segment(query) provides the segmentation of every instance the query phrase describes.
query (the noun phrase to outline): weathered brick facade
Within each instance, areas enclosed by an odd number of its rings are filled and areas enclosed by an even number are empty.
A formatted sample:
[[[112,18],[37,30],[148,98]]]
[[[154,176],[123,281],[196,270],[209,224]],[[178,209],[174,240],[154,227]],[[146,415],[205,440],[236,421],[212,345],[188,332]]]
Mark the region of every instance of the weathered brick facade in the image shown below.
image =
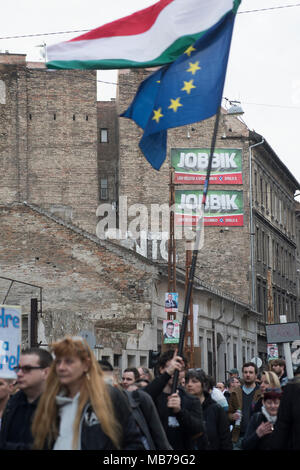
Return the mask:
[[[222,114],[220,123],[216,148],[242,148],[243,162],[243,185],[235,185],[235,189],[243,190],[244,206],[244,227],[231,227],[228,232],[223,230],[219,227],[205,227],[205,243],[199,254],[199,259],[197,275],[217,288],[234,295],[242,301],[247,303],[251,302],[249,286],[250,254],[249,223],[249,202],[247,189],[249,185],[249,164],[248,159],[249,131],[240,121],[233,117]],[[174,129],[168,131],[168,157],[159,172],[153,169],[143,156],[137,144],[142,132],[131,120],[120,118],[119,122],[120,154],[119,195],[128,196],[128,205],[138,202],[147,206],[149,213],[151,212],[151,204],[169,203],[170,161],[170,148],[210,148],[213,131],[214,117],[203,122]],[[121,71],[119,77],[118,113],[122,113],[129,105],[140,81],[145,76],[145,72],[138,71]],[[183,268],[185,264],[185,245],[179,239],[176,243],[178,262]],[[180,185],[180,189],[191,189],[191,185]],[[231,185],[222,185],[222,189],[232,189]],[[210,185],[210,189],[218,189],[217,185]],[[198,190],[204,186],[197,186]]]
[[[44,330],[42,340],[48,342],[65,334],[77,334],[82,330],[105,329],[106,344],[114,331],[126,333],[137,329],[137,324],[144,322],[151,323],[152,285],[158,274],[153,263],[131,251],[107,241],[100,241],[86,232],[57,219],[38,207],[19,204],[0,206],[0,250],[1,276],[29,283],[43,288],[42,322]],[[5,302],[12,305],[21,303],[24,315],[30,313],[30,297],[38,297],[38,289],[28,288],[26,293],[24,286],[15,283]],[[1,294],[2,300],[9,286],[9,281],[0,278]],[[101,343],[103,338],[99,337],[97,342]],[[121,341],[126,342],[126,334]]]
[[[94,72],[65,71],[47,71],[38,64],[26,64],[24,55],[0,55],[0,156],[3,169],[0,178],[0,291],[5,303],[21,303],[25,316],[29,313],[29,300],[43,292],[43,306],[39,326],[38,339],[46,344],[67,333],[76,334],[83,330],[95,332],[98,343],[104,347],[101,355],[108,358],[117,365],[147,365],[148,349],[156,349],[161,342],[162,324],[167,315],[164,309],[164,295],[168,288],[166,258],[156,263],[120,245],[132,246],[130,240],[104,241],[95,236],[97,223],[96,210],[100,203],[108,203],[120,217],[119,197],[127,197],[127,211],[135,204],[147,209],[149,225],[153,205],[169,204],[170,148],[209,148],[215,118],[168,131],[168,157],[159,172],[153,170],[138,148],[141,131],[131,120],[118,117],[129,105],[141,80],[149,74],[146,70],[120,71],[117,101],[96,103],[96,76]],[[243,227],[205,227],[205,241],[198,257],[193,303],[198,315],[195,336],[197,345],[201,346],[201,366],[220,379],[224,379],[226,369],[239,366],[257,354],[257,322],[264,319],[265,312],[253,294],[253,288],[266,282],[266,265],[257,255],[257,239],[252,247],[250,210],[252,201],[253,227],[278,242],[289,258],[295,255],[295,227],[293,223],[293,193],[298,184],[267,146],[254,150],[252,164],[252,193],[255,194],[255,172],[276,189],[281,215],[287,206],[290,214],[280,222],[271,211],[271,198],[268,215],[260,200],[251,199],[249,146],[258,141],[242,122],[222,111],[216,148],[241,148],[243,183],[234,187],[243,193]],[[282,279],[282,272],[274,269],[274,284],[282,309],[286,301],[294,314],[295,286],[292,280],[293,268],[288,268],[289,275]],[[181,322],[185,293],[184,278],[186,257],[184,241],[176,240],[179,302],[178,317]],[[126,220],[126,231],[137,214],[132,213]],[[100,141],[101,130],[107,130],[108,142]],[[10,278],[29,284],[14,283],[9,289]],[[262,332],[261,355],[266,350]],[[156,232],[162,228],[149,226],[149,230]],[[180,185],[180,189],[191,189],[190,185]],[[222,185],[222,189],[233,189],[230,185]],[[219,188],[210,184],[210,189]]]
[[[0,78],[5,103],[0,104],[0,154],[4,170],[0,177],[0,203],[29,201],[36,203],[91,232],[95,233],[97,219],[95,215],[98,203],[97,128],[96,91],[95,72],[67,71],[51,71],[39,68],[28,68],[25,63],[20,63],[22,56],[6,55],[6,63],[0,62]]]

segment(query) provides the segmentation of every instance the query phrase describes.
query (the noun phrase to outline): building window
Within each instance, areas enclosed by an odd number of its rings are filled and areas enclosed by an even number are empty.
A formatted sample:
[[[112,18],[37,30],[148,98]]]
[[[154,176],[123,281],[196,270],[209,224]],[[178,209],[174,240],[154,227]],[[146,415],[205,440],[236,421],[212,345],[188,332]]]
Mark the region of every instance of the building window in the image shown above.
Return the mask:
[[[127,361],[128,367],[136,367],[136,357],[137,356],[128,354],[127,357]]]
[[[108,143],[108,129],[102,128],[100,130],[100,143]]]
[[[237,368],[238,364],[237,363],[237,345],[235,342],[233,345],[233,367],[236,368]]]
[[[212,344],[212,340],[209,338],[207,338],[207,364],[208,374],[212,376],[214,375],[213,372],[213,357]]]
[[[261,287],[260,282],[261,281],[257,280],[257,311],[261,313],[262,313],[262,302]]]
[[[103,200],[107,200],[108,198],[108,182],[107,178],[104,178],[100,179],[100,199]]]
[[[256,205],[257,203],[257,171],[255,171],[254,174],[254,184],[255,200]]]
[[[260,231],[258,225],[256,228],[256,257],[257,261],[260,261],[261,259],[261,254],[260,237]]]
[[[122,360],[122,355],[118,354],[114,354],[113,357],[113,367],[116,367],[121,368]]]

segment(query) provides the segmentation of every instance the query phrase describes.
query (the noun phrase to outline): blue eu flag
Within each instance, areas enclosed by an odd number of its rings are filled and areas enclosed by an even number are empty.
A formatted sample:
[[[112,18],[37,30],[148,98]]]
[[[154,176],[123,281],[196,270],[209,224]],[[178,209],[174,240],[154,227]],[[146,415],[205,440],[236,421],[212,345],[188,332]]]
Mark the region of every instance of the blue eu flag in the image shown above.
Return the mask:
[[[235,15],[231,11],[190,47],[175,61],[171,64],[161,68],[142,82],[131,105],[121,116],[134,120],[144,131],[139,145],[143,153],[154,169],[159,170],[166,157],[167,145],[167,129],[201,121],[216,114],[221,103]]]

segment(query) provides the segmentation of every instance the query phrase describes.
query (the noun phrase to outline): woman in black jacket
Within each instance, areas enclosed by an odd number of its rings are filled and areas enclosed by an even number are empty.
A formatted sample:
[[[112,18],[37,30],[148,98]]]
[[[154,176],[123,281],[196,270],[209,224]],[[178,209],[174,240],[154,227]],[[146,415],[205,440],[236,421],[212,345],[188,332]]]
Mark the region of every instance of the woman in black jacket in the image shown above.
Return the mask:
[[[85,340],[79,337],[67,337],[51,345],[51,349],[55,356],[46,383],[46,388],[39,401],[32,427],[32,432],[34,439],[34,449],[73,450],[143,450],[141,436],[125,397],[120,390],[105,383],[102,371],[92,351]]]
[[[272,435],[277,418],[278,408],[279,408],[282,392],[280,388],[267,388],[263,396],[261,411],[253,414],[249,422],[243,441],[242,446],[244,450],[271,450],[273,438]]]
[[[287,383],[283,388],[283,393],[278,412],[278,417],[274,428],[274,432],[272,438],[272,449],[277,450],[287,450],[300,451],[300,377],[298,376]]]
[[[197,369],[189,369],[189,370],[186,376],[186,389],[188,393],[198,397],[201,403],[202,407],[207,440],[206,450],[232,450],[232,443],[229,422],[225,410],[211,398],[210,391],[210,382],[208,377],[203,370]],[[203,438],[199,448],[203,448]]]

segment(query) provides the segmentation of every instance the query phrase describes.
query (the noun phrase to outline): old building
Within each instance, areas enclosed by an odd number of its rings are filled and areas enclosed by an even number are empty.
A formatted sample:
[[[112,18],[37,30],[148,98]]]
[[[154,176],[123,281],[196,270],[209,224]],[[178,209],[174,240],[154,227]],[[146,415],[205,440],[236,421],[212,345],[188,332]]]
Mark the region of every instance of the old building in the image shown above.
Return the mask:
[[[97,221],[96,214],[99,190],[97,160],[97,117],[95,72],[67,71],[52,71],[42,68],[40,64],[26,63],[26,56],[14,54],[0,54],[0,81],[1,85],[0,116],[0,156],[4,170],[0,176],[0,203],[31,201],[94,234]]]
[[[0,197],[1,220],[0,255],[0,300],[6,304],[21,304],[23,311],[23,341],[46,345],[65,334],[88,333],[93,340],[97,357],[107,358],[118,368],[136,365],[147,365],[149,351],[163,347],[164,298],[168,288],[168,252],[171,149],[209,149],[214,119],[169,131],[167,160],[158,173],[152,169],[139,150],[137,143],[142,133],[130,120],[117,117],[130,103],[141,80],[147,75],[147,71],[121,71],[119,78],[119,89],[116,101],[96,102],[96,77],[94,72],[45,70],[40,64],[28,64],[24,55],[0,54],[0,156],[4,170],[1,174]],[[239,215],[232,214],[228,217],[239,222],[214,224],[205,226],[204,243],[199,253],[193,292],[193,338],[197,354],[197,364],[221,380],[225,380],[227,368],[236,367],[241,369],[242,363],[265,353],[264,323],[266,319],[265,292],[269,267],[277,266],[277,242],[279,255],[285,254],[285,271],[274,269],[272,280],[275,317],[287,307],[289,318],[295,316],[295,303],[297,299],[294,270],[296,245],[293,194],[299,185],[266,143],[260,146],[260,136],[250,132],[242,121],[223,112],[216,147],[220,154],[220,159],[233,160],[233,154],[240,155],[239,177],[234,186],[229,178],[223,185],[213,182],[210,187],[216,196],[211,208],[219,198],[227,211],[228,200],[233,208],[237,199]],[[178,239],[176,243],[176,290],[179,294],[178,321],[182,322],[185,294],[186,242]],[[31,299],[37,299],[39,308],[37,330],[33,329],[30,308]],[[272,184],[273,197],[262,203],[258,185]],[[201,192],[202,185],[176,184],[175,192],[183,191]],[[271,201],[277,211],[273,217],[263,206]],[[111,231],[102,237],[105,218]],[[269,258],[265,253],[269,235]]]
[[[296,243],[297,247],[296,268],[296,274],[297,296],[297,302],[296,309],[297,317],[297,321],[300,322],[300,203],[298,202],[297,201],[296,208]]]
[[[279,322],[279,316],[285,314],[290,321],[296,319],[297,292],[296,285],[296,251],[295,206],[294,194],[299,187],[299,183],[282,162],[262,136],[249,130],[243,121],[223,110],[221,116],[215,151],[226,153],[235,151],[241,153],[241,166],[234,182],[222,175],[224,185],[215,179],[210,184],[210,190],[215,198],[231,198],[235,197],[241,201],[237,209],[239,218],[232,214],[231,221],[236,219],[239,223],[220,223],[220,217],[215,223],[207,224],[204,231],[204,244],[199,254],[197,277],[211,286],[233,296],[261,315],[257,332],[258,342],[258,353],[262,358],[266,359],[266,341],[264,324],[268,321]],[[166,228],[161,219],[153,229],[153,220],[151,216],[155,207],[170,202],[170,175],[173,164],[171,157],[173,152],[189,154],[190,162],[196,161],[196,155],[210,148],[214,117],[204,122],[169,130],[167,158],[159,172],[155,171],[144,158],[138,146],[142,132],[131,119],[119,118],[119,176],[118,181],[119,207],[124,197],[128,207],[134,207],[138,203],[145,208],[144,228],[149,231],[150,240],[156,230],[156,239],[162,239]],[[119,83],[116,107],[117,115],[121,114],[130,104],[142,79],[148,75],[149,71],[141,70],[136,71],[122,70],[119,74]],[[204,185],[179,184],[177,179],[174,191],[198,197]],[[176,240],[177,266],[183,269],[185,261],[185,243],[181,240]],[[128,212],[128,226],[136,214],[133,210],[131,220]],[[149,246],[143,252],[151,257]],[[142,245],[141,238],[136,246]],[[270,318],[267,313],[269,308]]]

